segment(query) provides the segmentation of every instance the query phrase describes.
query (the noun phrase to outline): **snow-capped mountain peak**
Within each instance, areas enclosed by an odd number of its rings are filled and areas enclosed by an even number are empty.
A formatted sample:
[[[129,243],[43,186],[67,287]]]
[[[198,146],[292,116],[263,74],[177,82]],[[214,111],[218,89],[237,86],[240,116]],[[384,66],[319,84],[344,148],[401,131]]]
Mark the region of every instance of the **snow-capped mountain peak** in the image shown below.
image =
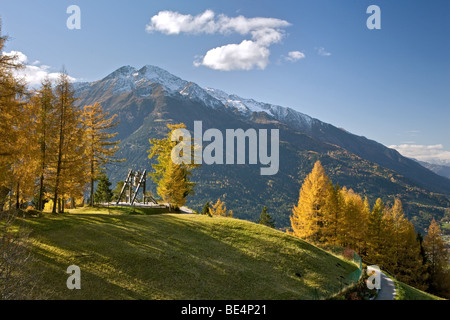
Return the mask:
[[[162,87],[166,95],[172,95],[180,96],[198,103],[202,103],[208,107],[215,108],[225,107],[234,112],[238,112],[244,117],[248,117],[254,112],[263,112],[282,122],[288,123],[302,130],[309,130],[314,121],[318,121],[304,114],[289,108],[240,97],[234,94],[229,94],[219,89],[207,88],[203,88],[195,83],[184,80],[159,67],[151,65],[146,65],[139,69],[130,66],[123,66],[110,74],[102,80],[90,84],[84,84],[77,87],[79,91],[87,90],[89,86],[101,82],[106,82],[102,90],[108,90],[112,88],[112,94],[119,94],[133,92],[133,94],[139,97],[146,97],[152,95],[155,89],[155,85]]]
[[[116,70],[103,79],[105,80],[109,79],[124,78],[128,78],[137,70],[133,67],[128,65],[129,66],[124,66]]]
[[[188,84],[188,82],[177,77],[163,69],[151,65],[147,65],[139,69],[137,69],[131,66],[124,66],[116,70],[100,81],[107,81],[109,85],[112,85],[113,89],[112,93],[117,94],[134,91],[140,96],[147,96],[151,94],[151,85],[154,84],[160,85],[167,93],[172,94],[181,90]]]

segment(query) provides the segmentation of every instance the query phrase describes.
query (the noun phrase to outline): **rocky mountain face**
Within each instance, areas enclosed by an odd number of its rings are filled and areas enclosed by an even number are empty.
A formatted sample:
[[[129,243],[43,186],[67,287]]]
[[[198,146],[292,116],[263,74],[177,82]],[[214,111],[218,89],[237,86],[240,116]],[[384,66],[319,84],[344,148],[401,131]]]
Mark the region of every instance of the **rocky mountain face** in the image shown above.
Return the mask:
[[[184,122],[189,130],[193,130],[194,121],[203,121],[203,129],[216,128],[223,132],[227,129],[280,129],[280,166],[278,174],[271,176],[260,176],[260,165],[204,165],[194,171],[193,179],[197,182],[196,195],[189,197],[188,205],[197,210],[207,201],[216,201],[219,196],[224,199],[228,208],[233,209],[237,217],[254,221],[258,218],[263,206],[267,206],[278,227],[288,227],[292,206],[297,203],[300,185],[316,160],[321,160],[333,182],[351,188],[373,200],[380,196],[387,201],[399,196],[405,204],[405,211],[419,228],[424,227],[431,216],[441,216],[450,201],[450,180],[433,173],[415,161],[402,156],[396,151],[364,137],[358,136],[289,108],[255,101],[209,88],[202,88],[195,83],[183,80],[158,67],[145,66],[139,70],[126,65],[100,80],[89,83],[78,83],[74,85],[81,106],[99,102],[110,114],[117,114],[121,124],[115,129],[119,132],[120,148],[119,157],[126,158],[127,162],[109,166],[108,171],[112,181],[124,180],[129,168],[151,170],[151,163],[146,152],[150,148],[149,139],[162,136],[167,133],[167,124]]]

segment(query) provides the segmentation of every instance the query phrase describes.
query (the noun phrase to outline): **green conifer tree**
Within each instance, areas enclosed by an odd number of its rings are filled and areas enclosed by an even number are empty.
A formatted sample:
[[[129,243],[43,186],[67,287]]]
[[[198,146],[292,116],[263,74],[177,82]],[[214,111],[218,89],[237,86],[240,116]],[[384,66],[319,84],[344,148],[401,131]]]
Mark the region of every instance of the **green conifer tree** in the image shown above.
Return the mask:
[[[268,226],[272,228],[275,228],[275,224],[273,219],[267,211],[267,207],[265,205],[260,215],[260,218],[256,221],[260,224]]]
[[[209,215],[210,202],[208,200],[203,207],[201,213],[203,215]]]
[[[106,202],[111,202],[113,195],[113,193],[110,187],[111,187],[111,183],[109,180],[108,176],[103,172],[98,176],[98,182],[94,196],[95,203]]]

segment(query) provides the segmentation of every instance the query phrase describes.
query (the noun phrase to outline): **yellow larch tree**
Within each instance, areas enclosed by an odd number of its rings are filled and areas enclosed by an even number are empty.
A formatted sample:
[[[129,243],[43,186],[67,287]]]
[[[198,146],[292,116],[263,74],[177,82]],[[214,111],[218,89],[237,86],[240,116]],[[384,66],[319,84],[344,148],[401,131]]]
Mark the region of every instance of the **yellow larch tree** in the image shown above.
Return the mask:
[[[441,229],[435,219],[433,218],[428,228],[427,233],[423,241],[423,246],[427,260],[427,263],[429,267],[430,277],[430,289],[437,294],[450,298],[450,272],[448,268],[449,259],[447,250],[446,249],[442,237]]]
[[[148,174],[157,185],[157,194],[172,206],[177,207],[184,205],[188,195],[194,194],[194,189],[195,183],[190,180],[191,170],[200,166],[200,164],[190,163],[173,164],[172,159],[172,152],[177,145],[183,141],[172,141],[172,134],[175,130],[182,129],[186,129],[186,125],[182,123],[173,125],[169,124],[167,126],[169,130],[166,137],[161,139],[150,139],[151,148],[148,151],[149,155],[149,159],[153,159],[157,160],[152,165],[154,172]],[[194,154],[196,145],[191,138],[191,154]]]
[[[20,145],[20,151],[15,154],[11,167],[12,171],[11,180],[13,183],[16,200],[16,208],[20,209],[20,203],[24,202],[33,197],[35,188],[35,180],[36,174],[39,164],[39,160],[38,156],[39,152],[39,147],[37,143],[36,120],[34,116],[34,107],[30,104],[25,104],[20,108],[19,117],[23,120],[20,125],[16,128],[16,142],[19,147]]]
[[[94,182],[96,181],[101,170],[108,162],[119,160],[113,158],[118,149],[118,145],[121,141],[111,141],[119,133],[115,132],[111,132],[111,130],[118,125],[117,114],[110,116],[108,112],[105,112],[99,103],[94,103],[94,105],[85,106],[83,110],[83,121],[85,129],[86,143],[86,154],[88,158],[89,165],[90,195],[90,205],[94,206]]]
[[[44,196],[49,187],[46,179],[48,175],[48,169],[51,155],[55,153],[55,149],[57,140],[57,120],[55,110],[55,98],[51,81],[47,77],[41,84],[41,86],[30,99],[30,104],[36,119],[35,123],[36,127],[36,142],[38,149],[38,155],[36,158],[38,165],[36,175],[39,179],[36,203],[38,210],[43,210],[44,206]]]
[[[344,210],[342,228],[342,232],[343,238],[341,244],[356,251],[360,254],[363,252],[365,240],[367,221],[367,217],[368,213],[364,201],[361,196],[355,193],[352,189],[348,190],[345,188],[342,189],[345,205],[344,203]]]
[[[67,194],[73,193],[73,180],[76,174],[83,174],[75,179],[86,179],[86,172],[77,172],[79,167],[86,163],[85,154],[85,144],[84,129],[81,117],[81,111],[75,104],[76,98],[68,75],[63,71],[58,79],[55,90],[55,110],[57,121],[57,141],[55,151],[51,158],[51,171],[53,197],[52,195],[53,204],[52,213],[60,212],[64,211],[64,204]],[[82,192],[82,190],[77,191]]]
[[[421,288],[426,288],[423,285],[427,277],[420,252],[420,243],[417,238],[417,234],[411,222],[405,217],[401,200],[395,198],[394,205],[386,210],[382,220],[383,222],[383,229],[382,236],[384,243],[380,257],[380,262],[385,270],[395,275],[399,280]]]
[[[186,200],[186,195],[188,191],[185,174],[186,174],[181,165],[176,164],[171,161],[170,160],[166,169],[163,174],[163,176],[160,180],[157,189],[158,194],[161,196],[164,201],[168,203],[170,212],[173,208],[177,209],[181,207],[185,204]]]
[[[367,253],[366,257],[369,264],[375,264],[380,262],[383,249],[384,245],[384,241],[382,236],[383,228],[383,217],[385,209],[385,205],[382,200],[378,198],[375,203],[368,217],[366,239],[367,237]]]
[[[0,210],[2,210],[5,196],[17,187],[14,176],[17,172],[17,164],[20,163],[23,156],[20,144],[18,144],[20,132],[20,128],[22,123],[21,112],[24,106],[24,99],[26,91],[25,83],[14,76],[14,72],[24,66],[18,61],[17,56],[5,54],[3,49],[7,40],[7,36],[2,36],[1,31],[1,24],[0,26],[0,136],[2,139],[2,145],[0,149]]]
[[[82,124],[82,120],[78,118],[79,126],[74,131],[67,141],[68,147],[68,151],[63,158],[62,175],[60,201],[61,201],[61,212],[63,212],[67,201],[70,199],[71,208],[74,208],[75,200],[82,198],[86,189],[86,187],[89,181],[89,159],[86,153],[88,146],[88,140],[86,137],[86,133],[85,128]],[[79,110],[79,116],[80,118],[81,113]]]
[[[324,208],[326,208],[327,195],[330,191],[330,181],[320,161],[317,161],[314,166],[312,171],[305,179],[300,190],[298,204],[293,209],[293,214],[290,218],[293,234],[301,238],[302,238],[314,241],[321,241],[321,228],[323,224]]]
[[[382,236],[383,240],[387,245],[383,249],[381,260],[384,268],[389,272],[393,274],[397,273],[401,247],[404,245],[404,235],[407,231],[406,218],[405,218],[401,202],[399,199],[395,199],[393,207],[386,207],[385,213],[383,216],[383,229]]]
[[[339,245],[340,242],[343,236],[343,220],[344,206],[345,204],[343,194],[339,185],[333,186],[330,181],[329,187],[329,191],[327,195],[326,200],[325,206],[323,214],[322,238],[322,242],[331,245]]]
[[[227,210],[226,206],[224,202],[219,199],[221,198],[219,198],[216,203],[211,205],[209,208],[209,214],[212,216],[227,216]]]
[[[423,263],[423,258],[421,254],[421,249],[417,234],[413,225],[410,221],[406,220],[405,223],[405,231],[402,237],[402,241],[403,245],[400,249],[398,257],[398,265],[396,273],[397,279],[421,290],[426,290],[427,288],[428,273],[426,267]]]

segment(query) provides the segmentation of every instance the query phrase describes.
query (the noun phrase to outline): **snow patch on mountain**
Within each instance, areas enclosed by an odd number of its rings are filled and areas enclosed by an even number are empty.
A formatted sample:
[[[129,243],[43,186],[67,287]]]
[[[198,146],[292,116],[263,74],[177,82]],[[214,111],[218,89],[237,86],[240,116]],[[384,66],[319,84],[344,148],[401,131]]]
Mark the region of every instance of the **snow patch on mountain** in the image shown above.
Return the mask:
[[[195,83],[191,82],[189,82],[179,93],[183,96],[194,101],[202,102],[202,103],[211,108],[214,108],[223,107],[222,103],[218,100],[210,95],[207,91],[202,88]]]
[[[232,95],[228,94],[221,90],[210,88],[204,89],[212,96],[219,100],[227,107],[236,109],[245,115],[249,115],[253,112],[264,112],[272,116],[277,120],[287,123],[293,124],[297,124],[297,127],[304,129],[311,129],[314,119],[307,115],[289,108],[256,101],[257,100],[242,98],[233,94]]]
[[[165,89],[171,93],[178,92],[184,88],[188,83],[188,82],[180,78],[173,75],[165,70],[155,66],[146,65],[138,71],[137,79],[143,78],[149,81],[161,84],[163,87]]]

